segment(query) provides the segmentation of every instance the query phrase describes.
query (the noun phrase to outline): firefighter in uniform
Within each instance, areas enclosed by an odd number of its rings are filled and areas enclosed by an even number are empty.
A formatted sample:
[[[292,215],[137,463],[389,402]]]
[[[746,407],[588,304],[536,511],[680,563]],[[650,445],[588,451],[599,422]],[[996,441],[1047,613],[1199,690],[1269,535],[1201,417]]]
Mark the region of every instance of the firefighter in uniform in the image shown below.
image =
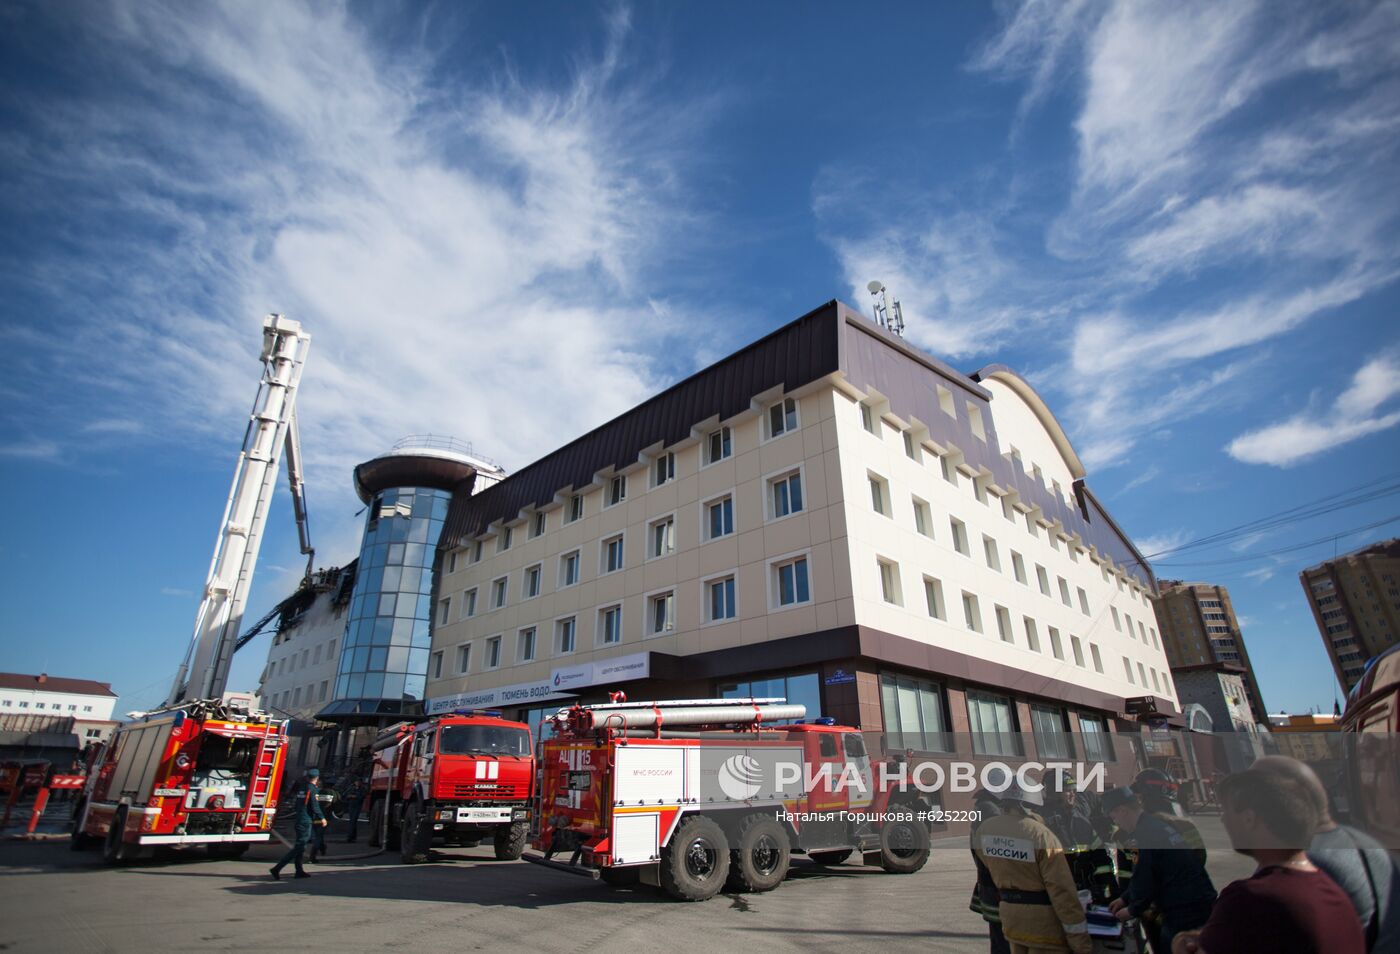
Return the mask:
[[[306,771],[304,778],[295,785],[290,798],[293,807],[295,826],[295,842],[285,855],[269,870],[274,881],[280,879],[280,872],[289,862],[294,864],[296,878],[309,878],[310,874],[305,871],[303,865],[303,856],[308,843],[312,840],[313,826],[326,826],[326,820],[317,796],[320,781],[318,768],[311,768]]]
[[[971,828],[972,854],[977,873],[977,880],[973,888],[969,909],[980,916],[988,926],[990,954],[1010,954],[1010,947],[1002,931],[999,909],[1000,896],[989,871],[975,850],[976,835],[982,823],[1001,814],[1001,808],[997,797],[985,789],[981,789],[974,798],[974,817]]]
[[[1079,800],[1075,778],[1057,772],[1055,787],[1047,789],[1044,821],[1060,840],[1078,889],[1090,891],[1095,903],[1105,904],[1117,896],[1118,892],[1112,856],[1099,837],[1087,811]]]
[[[983,821],[973,839],[975,850],[992,877],[1000,896],[999,911],[1002,929],[1013,954],[1072,951],[1076,954],[1093,954],[1085,913],[1058,838],[1031,809],[1044,805],[1040,791],[1030,791],[1013,780],[1000,797],[1003,814]]]

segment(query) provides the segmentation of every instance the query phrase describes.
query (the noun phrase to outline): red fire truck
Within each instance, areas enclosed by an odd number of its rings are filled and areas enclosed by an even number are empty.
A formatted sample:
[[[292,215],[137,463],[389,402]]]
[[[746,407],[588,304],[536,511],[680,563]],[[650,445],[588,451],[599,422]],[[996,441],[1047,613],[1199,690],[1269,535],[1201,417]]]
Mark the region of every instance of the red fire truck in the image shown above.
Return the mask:
[[[784,881],[793,850],[821,864],[840,864],[856,851],[891,873],[913,873],[924,866],[930,851],[929,805],[912,786],[894,788],[881,781],[901,774],[876,772],[859,731],[823,718],[806,723],[774,724],[805,717],[805,707],[774,699],[720,699],[576,706],[553,717],[555,735],[542,744],[537,833],[526,861],[620,885],[639,882],[655,885],[680,900],[705,900],[724,888],[766,892]]]
[[[71,846],[77,851],[101,841],[104,861],[112,865],[132,860],[158,846],[185,848],[203,844],[214,857],[239,858],[251,843],[269,841],[276,808],[278,786],[285,758],[286,724],[261,712],[236,709],[212,699],[152,713],[118,727],[97,757],[79,805],[75,807]]]
[[[374,756],[370,793],[371,845],[398,849],[405,864],[425,862],[435,838],[450,846],[476,846],[486,834],[492,836],[496,858],[503,860],[519,859],[528,838],[534,763],[529,726],[502,719],[499,712],[459,710],[417,723],[404,722],[386,728],[370,747]]]

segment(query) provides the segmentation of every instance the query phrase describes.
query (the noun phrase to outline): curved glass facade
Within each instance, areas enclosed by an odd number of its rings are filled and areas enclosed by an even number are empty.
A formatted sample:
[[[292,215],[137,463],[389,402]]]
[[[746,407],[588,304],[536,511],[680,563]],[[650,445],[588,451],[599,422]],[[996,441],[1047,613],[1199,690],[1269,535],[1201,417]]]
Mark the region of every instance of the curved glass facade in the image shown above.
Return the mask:
[[[453,494],[441,490],[412,487],[388,489],[375,496],[368,507],[358,569],[336,681],[334,710],[353,711],[344,701],[355,701],[353,712],[396,714],[406,705],[423,699],[430,645],[432,567],[436,546]]]

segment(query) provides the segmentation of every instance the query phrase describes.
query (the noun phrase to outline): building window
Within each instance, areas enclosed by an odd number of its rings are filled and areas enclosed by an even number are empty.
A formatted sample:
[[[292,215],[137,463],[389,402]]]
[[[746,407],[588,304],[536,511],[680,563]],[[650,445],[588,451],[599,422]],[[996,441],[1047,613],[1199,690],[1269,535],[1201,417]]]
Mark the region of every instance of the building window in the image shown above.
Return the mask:
[[[1069,760],[1075,757],[1073,738],[1068,728],[1068,719],[1064,709],[1039,705],[1031,705],[1031,715],[1033,734],[1040,759]]]
[[[493,581],[492,586],[492,609],[500,608],[506,605],[508,589],[508,577],[502,577]]]
[[[736,606],[735,579],[732,575],[721,579],[706,582],[708,620],[712,622],[736,618],[737,611]]]
[[[611,478],[608,486],[606,507],[612,507],[625,501],[627,494],[627,477],[624,473]]]
[[[539,512],[534,515],[532,530],[532,537],[537,537],[541,536],[545,533],[547,522],[547,514],[543,512]]]
[[[955,486],[957,485],[957,473],[950,455],[942,455],[940,458],[940,465],[943,478],[949,483]]]
[[[862,426],[867,432],[873,435],[878,435],[874,413],[870,405],[863,403],[859,405],[861,414]]]
[[[603,573],[610,573],[622,570],[624,563],[624,537],[619,534],[602,542],[603,558]]]
[[[471,563],[475,564],[480,562],[483,556],[484,540],[476,540],[473,545]]]
[[[798,426],[798,420],[797,405],[793,398],[787,398],[769,407],[768,412],[769,438],[775,438],[795,430]]]
[[[983,535],[984,554],[987,566],[995,571],[1000,572],[1001,567],[998,548],[995,540],[989,536]]]
[[[1013,706],[1008,698],[970,690],[967,694],[968,713],[974,753],[982,755],[1020,756],[1021,747],[1016,735],[1017,727]]]
[[[649,557],[654,558],[669,556],[675,549],[675,521],[673,516],[668,516],[649,524]]]
[[[721,498],[705,503],[706,522],[705,520],[706,540],[713,540],[733,533],[733,496],[727,495]]]
[[[654,486],[660,486],[675,478],[675,452],[667,452],[658,457],[654,463]]]
[[[887,517],[891,516],[889,501],[889,493],[887,481],[873,473],[868,475],[873,510]]]
[[[932,538],[933,534],[932,529],[931,510],[929,504],[917,497],[913,497],[912,502],[914,515],[915,529],[921,535]]]
[[[966,556],[970,556],[970,552],[964,523],[956,518],[950,518],[950,525],[953,544],[956,551],[961,554]]]
[[[1090,643],[1091,657],[1093,662],[1093,666],[1096,672],[1100,674],[1104,673],[1103,665],[1100,652],[1098,645],[1094,643]]]
[[[994,614],[997,622],[998,632],[1002,641],[1014,644],[1014,636],[1009,611],[1006,607],[999,605],[994,605]]]
[[[1025,513],[1025,522],[1027,531],[1033,539],[1038,537],[1038,525],[1032,512]]]
[[[622,637],[622,610],[620,606],[613,606],[601,610],[599,616],[599,639],[603,645],[620,643]]]
[[[1059,535],[1057,531],[1052,528],[1047,534],[1047,539],[1052,549],[1057,550],[1060,548]]]
[[[1064,605],[1072,607],[1072,603],[1068,583],[1062,576],[1057,578],[1061,600]]]
[[[457,674],[463,674],[468,673],[470,668],[471,644],[467,643],[457,647]]]
[[[463,591],[461,606],[461,618],[465,619],[473,617],[476,612],[477,597],[478,591],[476,587]]]
[[[1137,662],[1137,667],[1139,678],[1139,684],[1145,689],[1147,685],[1147,680],[1145,668],[1141,662]]]
[[[1039,588],[1043,595],[1049,597],[1051,593],[1048,574],[1045,568],[1037,563],[1036,570]]]
[[[974,436],[978,439],[984,442],[986,441],[986,433],[980,408],[969,401],[966,406],[967,408],[970,428]]]
[[[738,699],[761,698],[783,698],[790,704],[804,706],[807,719],[819,718],[821,713],[820,680],[817,674],[810,672],[790,675],[777,675],[766,678],[756,678],[751,681],[720,684],[719,693],[722,698]]]
[[[807,559],[803,556],[795,559],[779,562],[772,565],[773,582],[778,606],[788,606],[806,603],[810,600]]]
[[[488,639],[486,642],[486,668],[491,670],[498,669],[501,664],[501,652],[502,636],[498,635]]]
[[[446,597],[439,600],[439,625],[446,625],[450,618],[451,597]]]
[[[928,614],[932,617],[943,621],[947,620],[942,584],[938,579],[926,576],[923,580]]]
[[[793,471],[769,481],[770,495],[773,519],[780,518],[803,510],[804,504],[800,472]]]
[[[973,484],[974,498],[980,503],[984,505],[988,505],[988,499],[986,491],[986,482],[985,478],[979,477],[974,479]]]
[[[297,687],[293,690],[292,705],[297,707],[301,702],[301,693],[302,691],[300,687]],[[440,676],[441,664],[441,652],[435,655],[435,662],[437,671],[436,675]]]
[[[651,597],[649,618],[651,634],[660,634],[674,630],[676,622],[675,615],[675,599],[674,592],[668,592]]]
[[[580,494],[575,494],[570,496],[567,504],[566,511],[567,518],[565,522],[572,523],[582,518],[584,514],[584,497]]]
[[[1131,663],[1127,657],[1122,657],[1122,661],[1126,679],[1131,684],[1136,685],[1133,673]]]
[[[517,662],[528,662],[534,660],[536,647],[536,630],[533,626],[520,631],[517,640]]]
[[[568,617],[557,621],[556,626],[558,653],[563,654],[570,654],[574,652],[576,647],[576,617]]]
[[[497,540],[497,549],[499,553],[507,550],[512,546],[513,532],[512,527],[503,527],[501,530]]]
[[[443,660],[444,651],[437,651],[432,654],[432,663],[431,668],[432,674],[432,678],[437,679],[441,678],[442,674]]]
[[[560,588],[571,586],[579,582],[580,554],[578,549],[560,556]]]
[[[917,462],[920,458],[919,450],[920,448],[919,443],[915,439],[913,433],[906,430],[903,434],[903,440],[905,453],[908,458]]]
[[[1110,607],[1112,620],[1116,631],[1121,632],[1122,630],[1121,622],[1119,612],[1116,607]]]
[[[1023,557],[1017,552],[1012,549],[1011,553],[1013,572],[1014,577],[1019,584],[1028,585]]]
[[[455,573],[457,556],[458,551],[453,550],[449,552],[447,562],[447,573],[450,574]]]
[[[898,564],[884,560],[877,560],[881,582],[882,596],[885,602],[897,605],[902,605],[902,597]]]
[[[1071,649],[1075,664],[1082,668],[1086,665],[1082,647],[1081,639],[1077,636],[1071,635]]]
[[[901,675],[884,673],[880,676],[882,717],[886,738],[885,747],[887,751],[947,752],[952,750],[946,714],[946,701],[942,688],[936,684]]]
[[[1077,592],[1079,604],[1082,613],[1087,616],[1091,616],[1087,593],[1082,587],[1078,587]]]
[[[1106,721],[1100,717],[1080,715],[1079,719],[1085,760],[1097,762],[1115,762],[1114,748]]]
[[[731,429],[726,426],[709,433],[707,441],[707,463],[711,464],[730,457],[732,453]]]
[[[1023,617],[1023,624],[1027,639],[1027,643],[1030,649],[1036,652],[1040,652],[1041,648],[1035,621],[1029,617]]]
[[[524,591],[523,598],[528,599],[536,597],[541,593],[542,566],[537,564],[527,568],[524,572]]]
[[[1056,627],[1050,626],[1048,630],[1051,646],[1052,655],[1056,658],[1063,661],[1065,657],[1060,632]]]
[[[1154,690],[1160,692],[1161,688],[1157,672],[1154,668],[1150,670]]]
[[[984,632],[980,613],[980,606],[977,596],[965,591],[962,594],[962,601],[966,625],[968,629],[979,633]]]

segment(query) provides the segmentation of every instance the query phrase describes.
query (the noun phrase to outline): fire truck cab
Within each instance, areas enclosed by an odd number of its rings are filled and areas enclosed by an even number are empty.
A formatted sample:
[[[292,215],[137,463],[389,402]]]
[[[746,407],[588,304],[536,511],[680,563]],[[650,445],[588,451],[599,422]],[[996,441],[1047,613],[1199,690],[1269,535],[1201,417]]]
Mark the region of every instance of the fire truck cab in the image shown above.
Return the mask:
[[[425,862],[436,839],[449,846],[475,846],[489,834],[498,860],[519,859],[528,837],[534,764],[529,726],[502,719],[499,712],[461,710],[417,723],[404,722],[386,728],[371,746],[374,759],[370,783],[371,845],[398,849],[405,864]]]
[[[285,757],[286,723],[256,711],[234,711],[218,700],[183,704],[180,708],[154,712],[119,727],[98,755],[81,800],[73,814],[72,847],[78,851],[100,841],[107,864],[125,863],[160,846],[181,848],[203,844],[214,857],[241,857],[251,843],[269,841],[276,809],[278,785]]]
[[[868,754],[863,733],[825,718],[800,724],[806,709],[777,699],[717,699],[576,706],[553,717],[555,736],[542,743],[537,833],[526,861],[620,885],[640,882],[657,886],[679,900],[705,900],[721,890],[768,891],[785,880],[792,852],[802,852],[821,865],[839,864],[855,853],[893,873],[912,873],[924,867],[930,852],[929,804],[914,788],[884,780],[903,775],[883,772]]]

